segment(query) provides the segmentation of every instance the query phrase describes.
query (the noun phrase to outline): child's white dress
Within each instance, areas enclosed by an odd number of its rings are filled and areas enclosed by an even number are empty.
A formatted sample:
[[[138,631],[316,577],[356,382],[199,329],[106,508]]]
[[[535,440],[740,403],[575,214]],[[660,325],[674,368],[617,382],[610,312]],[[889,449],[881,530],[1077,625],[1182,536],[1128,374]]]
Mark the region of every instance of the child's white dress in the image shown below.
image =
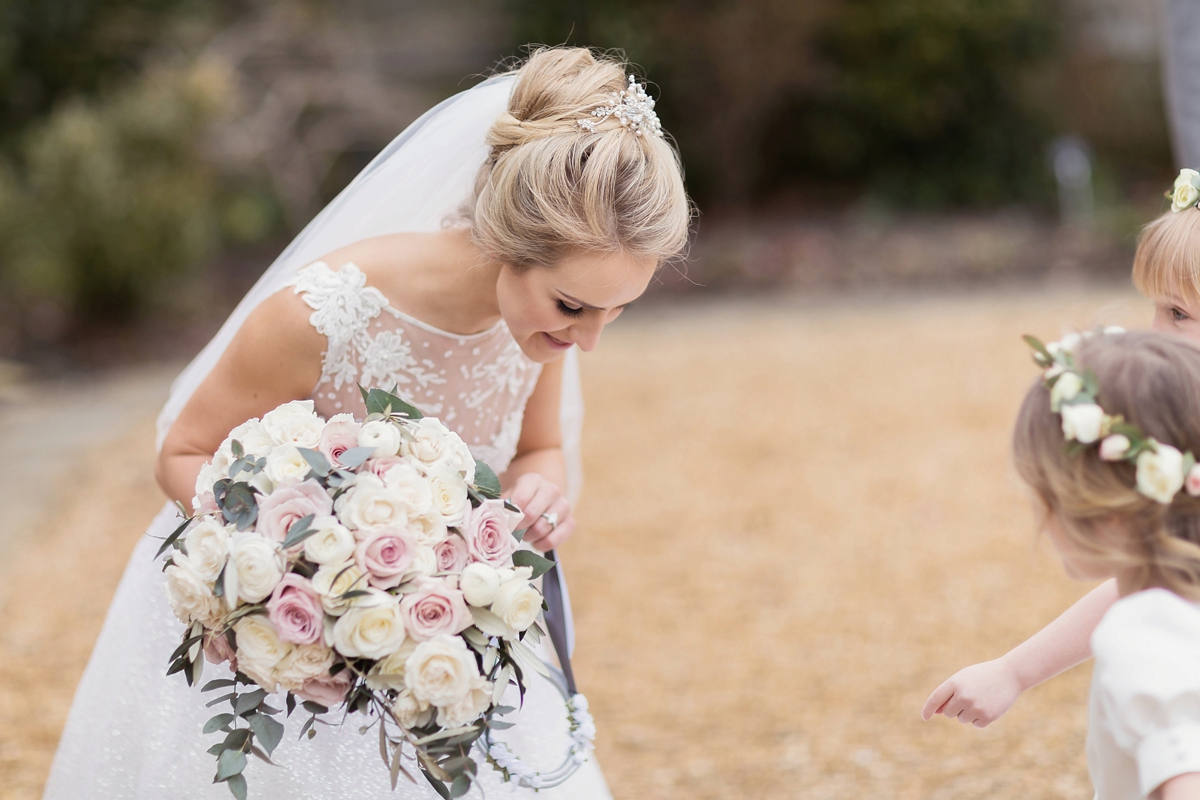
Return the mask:
[[[1120,599],[1105,615],[1091,638],[1095,662],[1089,707],[1088,762],[1097,800],[1142,800],[1169,779],[1187,773],[1200,772],[1200,606],[1163,589],[1149,589]]]

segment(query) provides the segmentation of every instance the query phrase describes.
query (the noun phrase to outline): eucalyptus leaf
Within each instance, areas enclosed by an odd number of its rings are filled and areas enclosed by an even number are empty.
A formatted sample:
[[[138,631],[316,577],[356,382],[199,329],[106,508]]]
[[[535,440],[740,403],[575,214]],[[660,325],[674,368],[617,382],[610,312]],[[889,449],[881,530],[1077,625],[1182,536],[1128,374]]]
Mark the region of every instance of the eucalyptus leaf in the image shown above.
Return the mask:
[[[423,415],[418,409],[402,400],[394,394],[380,389],[374,388],[367,391],[365,397],[365,403],[368,414],[395,415],[414,420],[422,419]]]
[[[290,525],[286,536],[281,546],[282,549],[287,550],[306,539],[317,532],[317,529],[310,527],[315,517],[312,513],[297,520]]]
[[[239,696],[235,704],[235,713],[241,715],[256,708],[266,697],[267,693],[264,689],[260,688],[250,692],[246,693]]]
[[[469,791],[471,786],[471,779],[469,775],[461,774],[454,779],[449,788],[450,798],[456,798],[461,797]]]
[[[258,509],[253,489],[248,483],[240,482],[232,484],[218,501],[222,511],[223,516],[227,522],[236,526],[239,531],[244,531],[251,527],[257,519]]]
[[[225,749],[218,758],[217,782],[227,780],[232,776],[239,774],[245,769],[247,761],[245,752],[239,749]]]
[[[355,447],[349,449],[342,453],[338,458],[339,463],[344,467],[352,469],[360,466],[373,455],[375,447]]]
[[[325,455],[319,451],[308,448],[297,448],[314,473],[319,477],[325,477],[332,471],[332,467]]]
[[[303,701],[303,708],[313,714],[322,714],[328,712],[329,709],[323,705],[317,703],[313,701],[307,701]]]
[[[284,729],[283,725],[269,716],[261,714],[257,714],[248,718],[248,723],[259,741],[268,754],[272,754],[283,737]]]
[[[239,773],[231,776],[226,782],[233,796],[239,800],[246,800],[247,796],[247,784],[243,775]]]
[[[441,740],[451,738],[469,732],[474,733],[482,729],[477,724],[474,724],[441,731],[419,739],[413,742],[414,745],[420,746]]]
[[[203,692],[211,691],[216,689],[235,685],[235,681],[231,679],[216,679],[207,683],[201,690]]]
[[[235,459],[242,459],[245,453],[243,446],[239,440],[235,439],[231,441],[231,453]]]
[[[286,696],[285,703],[287,714],[290,717],[296,706],[296,698],[294,694],[289,691]]]
[[[215,716],[208,720],[203,729],[203,734],[209,734],[217,731],[223,728],[235,719],[235,715],[228,713],[223,713]]]
[[[474,481],[474,488],[483,496],[492,499],[499,499],[502,491],[500,482],[495,472],[483,461],[476,460],[476,465]]]
[[[525,566],[533,568],[532,578],[537,578],[554,568],[555,562],[528,550],[518,550],[513,555],[513,560],[514,566],[520,567]]]

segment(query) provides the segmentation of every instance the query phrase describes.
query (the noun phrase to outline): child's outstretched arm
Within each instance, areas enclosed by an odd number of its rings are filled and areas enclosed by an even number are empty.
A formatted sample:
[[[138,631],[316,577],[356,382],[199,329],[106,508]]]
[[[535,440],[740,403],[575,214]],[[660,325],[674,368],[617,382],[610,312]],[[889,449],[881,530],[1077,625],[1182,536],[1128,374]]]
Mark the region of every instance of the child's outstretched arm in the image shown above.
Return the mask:
[[[1011,707],[1021,693],[1091,657],[1090,638],[1100,620],[1118,597],[1116,580],[1109,580],[1089,593],[1039,632],[998,659],[969,666],[954,674],[931,694],[922,710],[923,720],[939,714],[982,728],[1000,717]]]

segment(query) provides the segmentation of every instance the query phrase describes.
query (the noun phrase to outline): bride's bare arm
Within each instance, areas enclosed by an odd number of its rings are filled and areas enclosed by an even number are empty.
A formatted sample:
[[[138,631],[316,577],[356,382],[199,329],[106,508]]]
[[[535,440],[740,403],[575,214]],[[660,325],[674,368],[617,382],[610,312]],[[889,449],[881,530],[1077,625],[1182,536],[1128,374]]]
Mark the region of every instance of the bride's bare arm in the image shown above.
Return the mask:
[[[515,457],[501,479],[505,495],[527,513],[521,527],[527,527],[526,540],[543,551],[555,548],[574,532],[575,522],[570,504],[566,497],[566,466],[562,448],[562,438],[559,420],[562,374],[562,360],[545,364],[537,385],[526,406],[521,435]],[[557,514],[557,523],[553,527],[543,518],[543,514]]]
[[[309,397],[320,376],[322,354],[326,340],[307,322],[311,309],[290,290],[286,289],[266,300],[251,313],[215,367],[197,389],[166,436],[156,464],[156,479],[167,496],[190,507],[197,475],[232,429],[250,418],[257,417],[285,402]]]

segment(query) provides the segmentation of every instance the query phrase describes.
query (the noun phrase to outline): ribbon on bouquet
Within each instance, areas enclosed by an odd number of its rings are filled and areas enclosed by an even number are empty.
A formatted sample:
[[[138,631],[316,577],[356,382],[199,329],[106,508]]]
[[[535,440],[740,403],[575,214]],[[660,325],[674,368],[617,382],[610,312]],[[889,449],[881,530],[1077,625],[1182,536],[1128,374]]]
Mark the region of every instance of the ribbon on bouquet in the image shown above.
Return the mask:
[[[549,635],[560,665],[565,680],[568,697],[573,696],[577,693],[575,681],[570,661],[570,653],[565,606],[563,598],[561,568],[559,560],[554,549],[544,553],[544,557],[554,562],[555,566],[545,574],[542,589],[547,608],[545,615]]]

